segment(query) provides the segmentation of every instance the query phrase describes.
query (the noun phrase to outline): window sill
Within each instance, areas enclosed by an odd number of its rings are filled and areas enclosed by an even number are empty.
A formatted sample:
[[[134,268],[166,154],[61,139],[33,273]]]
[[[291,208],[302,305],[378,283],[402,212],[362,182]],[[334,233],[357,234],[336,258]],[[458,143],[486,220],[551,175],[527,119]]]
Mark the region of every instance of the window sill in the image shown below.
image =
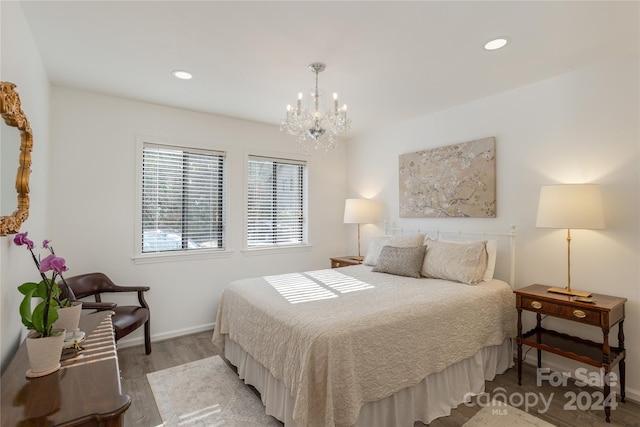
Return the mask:
[[[202,251],[168,252],[161,252],[146,254],[139,254],[133,257],[134,264],[145,264],[167,262],[172,262],[192,260],[218,258],[229,258],[233,253],[233,251],[227,250],[221,251],[217,250],[213,251],[204,250]]]
[[[306,245],[284,246],[279,246],[259,248],[246,248],[242,251],[243,255],[247,256],[266,255],[283,253],[302,252],[310,251],[314,247],[311,245]]]

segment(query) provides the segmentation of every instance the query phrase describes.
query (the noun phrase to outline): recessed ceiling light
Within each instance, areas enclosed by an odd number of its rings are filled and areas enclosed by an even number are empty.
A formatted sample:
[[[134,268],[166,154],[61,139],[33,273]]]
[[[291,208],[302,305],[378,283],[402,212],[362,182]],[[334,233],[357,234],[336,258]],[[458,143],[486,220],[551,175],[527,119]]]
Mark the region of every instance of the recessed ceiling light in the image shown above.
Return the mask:
[[[511,40],[509,37],[503,36],[491,40],[486,43],[485,42],[484,48],[487,50],[496,50],[501,48],[507,45]]]
[[[188,72],[180,70],[175,70],[177,71],[173,71],[172,73],[175,77],[179,79],[188,80],[192,78],[192,74]]]

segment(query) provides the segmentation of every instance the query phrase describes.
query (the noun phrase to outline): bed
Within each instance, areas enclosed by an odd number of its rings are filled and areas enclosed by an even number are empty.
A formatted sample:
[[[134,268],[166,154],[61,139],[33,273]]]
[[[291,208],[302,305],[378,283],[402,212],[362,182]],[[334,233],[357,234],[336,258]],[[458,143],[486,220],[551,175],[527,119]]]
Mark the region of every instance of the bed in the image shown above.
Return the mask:
[[[512,366],[512,339],[516,334],[515,306],[511,287],[506,282],[493,278],[493,269],[487,267],[495,262],[497,250],[484,240],[469,242],[450,242],[419,234],[408,236],[388,236],[372,239],[364,265],[262,277],[232,282],[224,291],[219,304],[213,341],[228,361],[238,368],[238,375],[259,391],[267,413],[284,422],[286,427],[371,426],[413,426],[415,421],[429,422],[450,413],[450,409],[484,390],[484,382]],[[511,245],[510,257],[513,257],[513,232],[508,234]]]

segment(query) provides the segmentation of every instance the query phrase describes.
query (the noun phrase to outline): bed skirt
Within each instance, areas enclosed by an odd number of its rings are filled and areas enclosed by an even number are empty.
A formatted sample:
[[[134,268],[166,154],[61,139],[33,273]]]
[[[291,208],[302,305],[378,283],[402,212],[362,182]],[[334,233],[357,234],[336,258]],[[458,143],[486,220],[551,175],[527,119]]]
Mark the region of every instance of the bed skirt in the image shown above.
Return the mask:
[[[414,386],[406,388],[384,399],[366,404],[362,407],[356,426],[361,427],[380,426],[413,427],[416,420],[427,424],[437,418],[450,415],[452,409],[463,403],[469,393],[478,394],[484,392],[485,380],[492,380],[496,375],[504,372],[513,365],[512,344],[509,338],[500,345],[483,348],[469,358],[452,365],[440,372],[431,374]],[[277,379],[264,367],[226,335],[225,340],[225,357],[232,364],[237,367],[239,376],[244,382],[253,386],[260,392],[262,401],[266,408],[266,413],[284,422],[285,427],[298,427],[292,417],[295,401],[282,381]]]

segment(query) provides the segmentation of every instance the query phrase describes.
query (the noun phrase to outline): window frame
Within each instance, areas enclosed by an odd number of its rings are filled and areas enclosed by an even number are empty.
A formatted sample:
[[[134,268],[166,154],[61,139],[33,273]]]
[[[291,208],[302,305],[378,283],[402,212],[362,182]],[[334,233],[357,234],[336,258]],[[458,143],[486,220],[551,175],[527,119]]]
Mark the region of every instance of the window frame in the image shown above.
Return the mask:
[[[244,152],[244,176],[243,197],[243,230],[242,234],[243,242],[243,253],[246,255],[258,255],[266,253],[283,253],[290,252],[307,251],[311,249],[310,238],[309,184],[309,180],[311,165],[311,161],[308,156],[264,150],[254,150]],[[303,242],[294,244],[275,244],[256,247],[248,245],[248,230],[249,180],[249,160],[253,157],[271,159],[278,161],[304,164],[303,182],[302,186],[303,190]]]
[[[229,151],[223,147],[212,148],[210,143],[206,143],[191,141],[178,141],[166,138],[143,136],[137,136],[136,141],[136,208],[134,232],[134,242],[133,259],[135,264],[153,263],[160,262],[222,257],[229,257],[233,252],[230,247],[229,232],[230,228],[228,179],[230,160]],[[207,249],[149,252],[142,252],[142,234],[143,230],[142,221],[143,204],[142,199],[143,171],[143,150],[146,145],[165,147],[171,149],[209,153],[221,153],[224,157],[222,182],[223,194],[222,210],[223,214],[222,232],[223,249]]]

